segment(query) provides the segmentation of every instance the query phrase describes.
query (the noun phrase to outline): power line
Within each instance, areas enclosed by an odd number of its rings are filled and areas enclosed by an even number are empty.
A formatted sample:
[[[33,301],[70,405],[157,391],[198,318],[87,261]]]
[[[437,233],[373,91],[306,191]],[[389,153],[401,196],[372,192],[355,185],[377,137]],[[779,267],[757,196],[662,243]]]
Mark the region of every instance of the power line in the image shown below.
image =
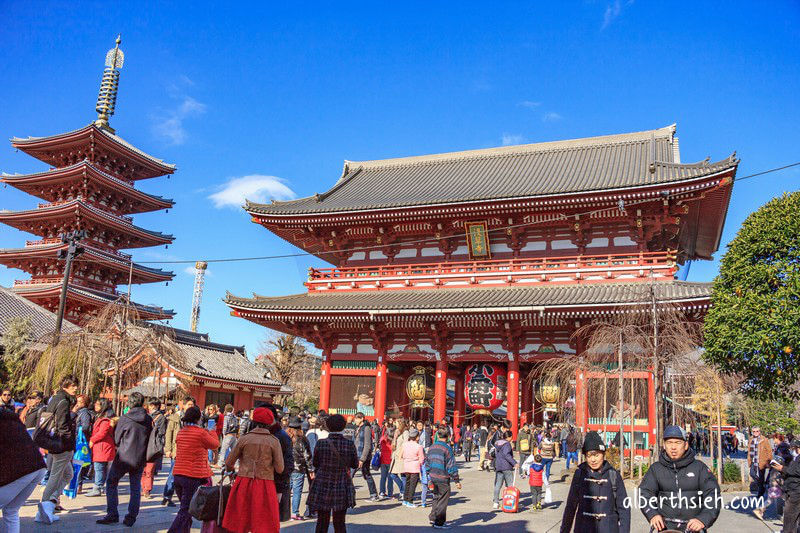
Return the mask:
[[[308,252],[300,252],[263,256],[256,256],[204,259],[208,263],[219,263],[253,261],[272,260],[312,256],[321,256],[340,253],[379,250],[387,246],[382,244],[322,251],[315,254]],[[568,218],[588,216],[613,209],[613,207],[604,207],[598,209],[572,214],[568,216],[562,214],[531,222],[514,224],[488,229],[487,233],[500,232],[515,228],[526,227],[553,222],[562,221]],[[751,174],[732,178],[734,182],[761,176],[794,167],[800,165],[800,160],[793,163]],[[624,204],[624,209],[645,203],[660,201],[684,194],[684,192],[678,192],[669,195],[665,195],[652,198],[639,200]],[[464,235],[457,234],[440,237],[429,237],[403,242],[403,244],[421,244],[456,238],[462,238]],[[163,260],[161,261],[137,261],[136,263],[141,265],[154,264],[164,265],[173,264],[194,264],[196,260]],[[75,261],[95,261],[85,256]]]

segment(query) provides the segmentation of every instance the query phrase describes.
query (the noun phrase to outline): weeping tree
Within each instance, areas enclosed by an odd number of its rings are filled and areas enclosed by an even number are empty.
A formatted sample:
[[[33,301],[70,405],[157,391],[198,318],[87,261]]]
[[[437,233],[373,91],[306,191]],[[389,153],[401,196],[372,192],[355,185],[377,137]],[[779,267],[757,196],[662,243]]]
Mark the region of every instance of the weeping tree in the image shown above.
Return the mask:
[[[260,347],[260,353],[255,360],[255,364],[266,367],[270,377],[293,388],[295,399],[303,404],[314,397],[318,397],[318,364],[319,357],[309,351],[307,347],[300,338],[292,335],[281,334],[267,339]]]
[[[29,317],[14,317],[8,321],[0,338],[0,344],[2,356],[0,360],[0,383],[8,383],[13,376],[18,378],[18,369],[24,360],[31,338],[32,324]],[[28,379],[19,381],[15,379],[13,383],[9,383],[13,393],[19,393],[25,389]]]
[[[574,341],[582,341],[583,351],[574,355],[552,357],[544,361],[533,370],[529,377],[538,381],[540,387],[549,385],[556,386],[562,391],[568,391],[579,372],[598,372],[604,375],[602,386],[587,384],[585,401],[590,405],[603,405],[603,417],[608,429],[619,428],[619,447],[625,444],[624,429],[627,424],[631,429],[636,413],[634,406],[636,398],[647,397],[646,383],[631,378],[626,381],[625,372],[643,371],[653,373],[655,387],[657,431],[655,442],[659,442],[663,431],[664,405],[663,383],[666,369],[683,373],[695,373],[698,363],[695,355],[702,339],[701,323],[673,304],[659,300],[660,286],[656,283],[641,286],[630,299],[635,302],[643,302],[630,306],[620,306],[606,318],[597,319],[579,328],[573,335]]]
[[[32,344],[25,359],[18,372],[18,378],[29,375],[33,384],[41,384],[48,394],[65,375],[72,374],[80,379],[80,393],[94,396],[103,393],[111,393],[116,410],[119,406],[120,394],[124,387],[134,385],[147,376],[157,375],[163,366],[182,366],[184,359],[180,348],[175,342],[170,328],[142,321],[136,307],[129,302],[126,296],[122,295],[115,301],[104,307],[78,331],[61,335],[58,343],[53,347],[51,335],[45,336]],[[53,379],[51,383],[45,383],[49,361],[55,357]],[[108,382],[109,376],[111,380],[110,388]]]

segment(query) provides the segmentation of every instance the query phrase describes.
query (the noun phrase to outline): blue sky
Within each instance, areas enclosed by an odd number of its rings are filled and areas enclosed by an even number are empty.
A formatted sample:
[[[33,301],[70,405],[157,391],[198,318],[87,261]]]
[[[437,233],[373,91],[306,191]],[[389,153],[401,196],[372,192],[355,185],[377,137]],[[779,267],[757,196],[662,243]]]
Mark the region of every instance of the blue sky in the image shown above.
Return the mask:
[[[133,251],[138,261],[183,260],[290,253],[297,250],[253,223],[237,205],[246,191],[253,200],[307,195],[327,190],[340,175],[343,159],[364,160],[644,130],[677,122],[683,160],[720,159],[737,150],[741,175],[800,160],[798,125],[800,121],[800,5],[796,2],[731,2],[727,3],[602,1],[577,2],[403,3],[401,7],[362,3],[302,3],[295,6],[198,2],[154,8],[150,3],[78,2],[62,3],[0,2],[0,80],[0,136],[43,136],[75,129],[91,122],[105,54],[120,31],[126,56],[116,114],[111,122],[119,135],[155,156],[179,166],[175,176],[140,182],[142,190],[176,199],[174,210],[135,216],[137,225],[175,234],[171,247]],[[246,345],[253,356],[266,330],[231,316],[221,300],[225,293],[278,295],[300,292],[310,258],[210,265],[199,327],[217,341]],[[749,213],[776,195],[800,187],[800,170],[793,169],[736,184],[722,242],[728,243]],[[188,327],[194,277],[175,264],[176,279],[168,285],[134,286],[134,299],[176,309],[175,327]],[[0,172],[21,173],[44,170],[44,164],[0,145]],[[0,188],[0,209],[32,209],[37,199],[10,188]],[[688,279],[709,282],[717,272],[717,262],[695,262]],[[20,247],[29,236],[5,226],[0,227],[0,247]],[[0,284],[7,286],[22,274],[0,266]]]

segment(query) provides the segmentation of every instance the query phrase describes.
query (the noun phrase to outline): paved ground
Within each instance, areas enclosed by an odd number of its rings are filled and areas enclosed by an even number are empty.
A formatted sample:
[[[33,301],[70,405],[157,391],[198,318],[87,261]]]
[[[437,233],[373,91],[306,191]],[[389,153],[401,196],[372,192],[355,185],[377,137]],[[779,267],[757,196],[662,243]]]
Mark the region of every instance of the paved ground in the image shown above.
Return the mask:
[[[524,531],[541,533],[558,531],[569,482],[570,476],[563,472],[563,461],[556,461],[552,469],[554,503],[548,508],[538,512],[527,512],[527,498],[523,497],[523,511],[516,514],[493,512],[491,503],[494,474],[478,471],[474,462],[468,465],[460,464],[461,472],[464,479],[462,491],[454,490],[448,511],[448,518],[455,531],[477,531],[488,526],[495,532]],[[362,478],[356,479],[358,506],[347,514],[348,530],[355,533],[432,531],[427,520],[428,509],[402,507],[394,500],[375,503],[362,499],[367,496]],[[69,511],[60,514],[62,520],[51,526],[43,526],[32,521],[42,488],[38,488],[21,512],[23,531],[81,532],[98,531],[132,531],[121,525],[113,527],[96,525],[95,520],[103,516],[105,509],[105,498],[88,498],[80,495],[74,500],[63,499],[62,503]],[[780,531],[780,524],[769,521],[767,525],[755,519],[749,511],[724,510],[712,530],[727,533],[743,533]],[[143,500],[141,512],[133,530],[145,532],[166,531],[174,516],[175,508],[160,507],[160,499]],[[314,531],[314,521],[283,523],[282,528],[291,533],[308,533]],[[647,531],[647,526],[640,512],[633,510],[633,532]],[[127,503],[127,492],[123,481],[120,499],[120,514],[124,516]],[[736,497],[743,497],[743,493],[725,493],[726,504]],[[527,492],[526,480],[517,480],[517,485],[526,496]],[[158,492],[166,477],[162,473],[157,480]]]

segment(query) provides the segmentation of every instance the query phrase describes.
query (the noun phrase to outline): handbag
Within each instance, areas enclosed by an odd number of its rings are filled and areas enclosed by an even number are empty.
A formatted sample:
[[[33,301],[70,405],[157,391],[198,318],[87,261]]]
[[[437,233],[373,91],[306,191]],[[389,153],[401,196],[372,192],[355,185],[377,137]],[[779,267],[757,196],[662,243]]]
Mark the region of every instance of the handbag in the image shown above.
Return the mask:
[[[52,411],[44,410],[41,413],[33,434],[33,441],[38,447],[46,450],[51,453],[55,454],[65,452],[66,448],[64,440],[61,435],[57,435],[55,424],[55,412],[61,404],[68,400],[62,400]]]
[[[374,454],[373,455],[371,462],[371,468],[374,470],[379,470],[381,462],[380,464],[381,455],[379,450],[376,450]]]
[[[192,517],[200,521],[216,521],[218,525],[222,523],[225,508],[232,488],[231,484],[223,485],[226,478],[230,480],[232,476],[222,472],[219,485],[215,486],[202,486],[198,488],[192,497],[189,508],[189,512]]]

